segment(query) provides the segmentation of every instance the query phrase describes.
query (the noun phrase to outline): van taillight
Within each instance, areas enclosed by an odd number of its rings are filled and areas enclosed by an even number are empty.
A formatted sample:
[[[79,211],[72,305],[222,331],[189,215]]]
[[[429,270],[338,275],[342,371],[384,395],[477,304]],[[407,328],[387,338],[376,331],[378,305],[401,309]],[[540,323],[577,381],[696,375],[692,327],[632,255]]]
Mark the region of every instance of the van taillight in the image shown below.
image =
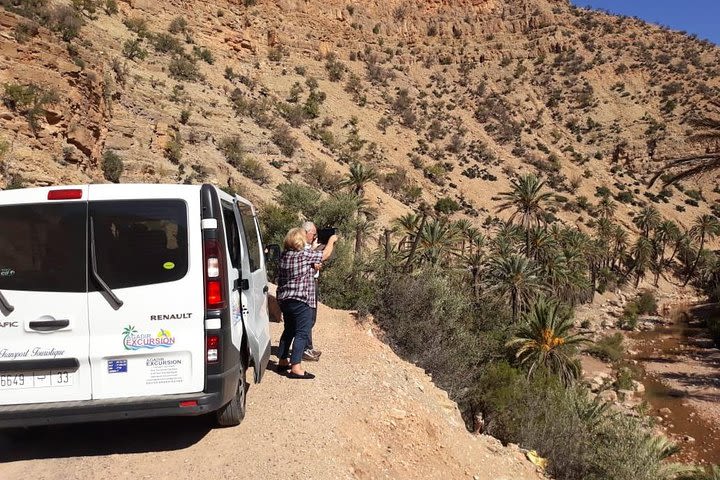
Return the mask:
[[[216,239],[209,239],[205,241],[204,255],[205,257],[206,299],[206,306],[207,310],[224,308],[226,303],[224,296],[225,284],[223,276],[223,270],[220,253],[220,242]]]
[[[219,358],[218,352],[219,350],[219,341],[220,343],[219,335],[207,335],[206,344],[206,353],[207,363],[217,363]]]
[[[81,189],[60,189],[58,190],[52,190],[48,191],[47,200],[62,200],[81,199],[83,193]]]

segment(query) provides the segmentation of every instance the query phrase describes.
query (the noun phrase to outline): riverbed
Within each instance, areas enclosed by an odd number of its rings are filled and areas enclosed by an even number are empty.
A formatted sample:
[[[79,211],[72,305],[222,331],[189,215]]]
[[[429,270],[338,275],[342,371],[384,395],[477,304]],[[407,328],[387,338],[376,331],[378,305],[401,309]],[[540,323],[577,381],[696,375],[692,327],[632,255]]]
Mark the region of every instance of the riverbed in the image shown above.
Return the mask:
[[[681,447],[681,451],[671,459],[685,463],[720,464],[720,352],[704,328],[703,319],[720,315],[720,309],[716,304],[690,307],[679,307],[672,312],[673,324],[658,327],[653,330],[629,334],[632,345],[633,358],[641,368],[639,379],[645,387],[645,399],[651,406],[650,414],[661,420],[660,424]]]

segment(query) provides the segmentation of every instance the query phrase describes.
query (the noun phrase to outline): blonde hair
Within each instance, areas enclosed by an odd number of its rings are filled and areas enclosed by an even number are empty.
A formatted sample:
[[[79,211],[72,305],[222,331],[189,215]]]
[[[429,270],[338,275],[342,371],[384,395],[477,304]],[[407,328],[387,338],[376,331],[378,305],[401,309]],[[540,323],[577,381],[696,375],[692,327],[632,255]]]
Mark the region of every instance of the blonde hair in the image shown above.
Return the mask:
[[[306,236],[305,230],[301,227],[297,228],[294,228],[289,231],[285,237],[283,245],[286,251],[292,250],[297,251],[303,250],[305,246],[305,242]]]

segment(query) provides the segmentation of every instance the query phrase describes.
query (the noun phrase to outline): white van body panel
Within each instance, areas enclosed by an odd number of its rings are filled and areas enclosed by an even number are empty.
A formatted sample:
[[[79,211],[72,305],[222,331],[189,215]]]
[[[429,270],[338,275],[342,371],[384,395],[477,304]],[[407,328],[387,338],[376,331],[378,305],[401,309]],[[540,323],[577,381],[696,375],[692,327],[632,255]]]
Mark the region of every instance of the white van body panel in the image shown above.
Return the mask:
[[[92,388],[88,351],[89,339],[87,305],[87,296],[84,292],[26,291],[1,289],[2,294],[14,308],[13,312],[0,311],[0,361],[11,365],[16,362],[29,361],[31,365],[59,359],[77,359],[78,368],[24,368],[20,370],[0,369],[0,405],[81,400],[90,399]],[[53,188],[38,188],[36,189],[7,191],[0,198],[0,207],[8,206],[36,205],[40,208],[55,206],[48,199],[48,192]],[[12,262],[13,248],[39,248],[45,244],[54,249],[50,237],[29,245],[0,245],[8,259],[8,265],[0,264],[0,275],[15,276]],[[13,228],[29,228],[28,238],[41,234],[23,218],[19,218]],[[42,331],[42,322],[67,321],[67,326],[47,331]],[[67,187],[82,190],[82,199],[63,201],[78,203],[78,209],[82,210],[87,197],[87,186]],[[63,255],[61,246],[57,245],[60,249],[51,254]],[[40,252],[26,253],[38,259]]]
[[[240,236],[243,246],[242,277],[248,280],[249,290],[242,292],[243,300],[243,316],[251,349],[258,351],[262,356],[264,346],[269,344],[270,340],[268,304],[267,306],[268,285],[264,251],[255,209],[249,201],[240,196],[236,196],[236,215],[238,222],[245,234]],[[256,375],[264,370],[265,365],[257,366],[255,370]],[[251,266],[250,257],[254,257],[256,264]],[[255,363],[261,363],[261,359],[257,358]]]
[[[90,348],[93,382],[93,399],[198,392],[202,391],[204,384],[204,302],[200,219],[199,188],[180,188],[170,185],[90,185],[89,190],[90,202],[133,200],[172,199],[183,200],[187,209],[187,240],[188,248],[187,273],[180,280],[112,290],[124,304],[116,310],[100,291],[89,291],[88,303],[91,344]],[[147,260],[170,264],[165,258]]]

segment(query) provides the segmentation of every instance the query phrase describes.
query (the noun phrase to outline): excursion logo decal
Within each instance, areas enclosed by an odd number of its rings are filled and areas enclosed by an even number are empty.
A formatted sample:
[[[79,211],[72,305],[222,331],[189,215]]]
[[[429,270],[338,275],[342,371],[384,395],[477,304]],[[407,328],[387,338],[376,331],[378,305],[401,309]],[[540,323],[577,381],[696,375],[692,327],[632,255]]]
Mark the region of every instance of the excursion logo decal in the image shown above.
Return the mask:
[[[138,333],[133,326],[128,326],[123,331],[123,345],[126,350],[139,350],[144,349],[167,348],[171,347],[175,342],[175,337],[166,329],[162,329],[154,336],[148,333]]]

